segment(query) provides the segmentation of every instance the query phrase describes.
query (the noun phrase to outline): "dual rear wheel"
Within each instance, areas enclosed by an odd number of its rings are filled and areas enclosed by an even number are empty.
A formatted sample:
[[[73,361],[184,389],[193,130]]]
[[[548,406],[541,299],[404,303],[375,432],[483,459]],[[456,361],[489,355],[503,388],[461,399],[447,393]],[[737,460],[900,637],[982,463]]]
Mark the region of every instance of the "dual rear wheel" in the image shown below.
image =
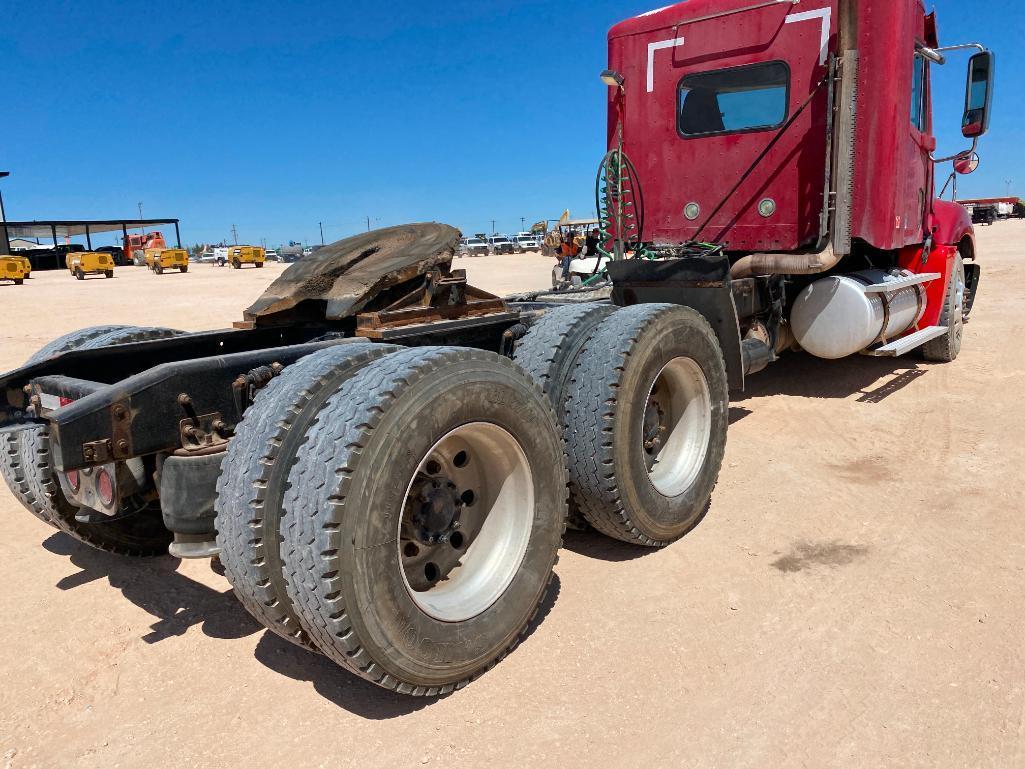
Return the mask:
[[[587,524],[610,537],[641,546],[662,547],[682,537],[699,522],[707,510],[724,455],[728,422],[728,385],[721,350],[715,333],[702,316],[690,308],[663,304],[649,304],[617,309],[608,305],[594,304],[551,309],[518,344],[515,357],[545,391],[562,419],[571,492],[570,507]]]
[[[725,447],[727,384],[717,340],[707,323],[691,310],[663,304],[619,310],[605,304],[551,310],[520,342],[514,363],[491,353],[461,348],[400,348],[356,342],[316,353],[291,366],[256,397],[228,448],[218,491],[217,525],[222,564],[243,604],[269,629],[383,687],[413,695],[439,695],[465,685],[501,659],[520,640],[546,594],[567,521],[567,496],[590,525],[614,538],[656,547],[676,540],[697,524],[706,510]]]
[[[225,571],[244,604],[268,627],[292,641],[316,649],[344,667],[381,686],[411,695],[437,695],[460,687],[488,669],[518,642],[547,591],[566,521],[566,477],[556,418],[546,398],[512,362],[491,353],[461,348],[399,349],[357,343],[324,350],[295,364],[261,393],[241,424],[227,456],[219,494],[217,526]]]

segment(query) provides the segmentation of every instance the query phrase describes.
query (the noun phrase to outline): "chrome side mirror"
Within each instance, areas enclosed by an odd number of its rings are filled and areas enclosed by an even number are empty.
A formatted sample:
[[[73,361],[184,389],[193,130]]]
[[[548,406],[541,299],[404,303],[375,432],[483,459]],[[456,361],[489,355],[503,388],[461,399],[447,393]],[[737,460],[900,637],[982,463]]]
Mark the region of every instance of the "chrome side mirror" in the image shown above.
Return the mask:
[[[995,75],[995,54],[989,51],[973,55],[969,63],[968,78],[966,90],[965,110],[962,125],[962,132],[964,137],[976,140],[989,131]]]
[[[978,168],[981,162],[980,156],[975,152],[969,151],[957,156],[954,160],[954,169],[957,174],[962,175],[969,175],[975,172]]]

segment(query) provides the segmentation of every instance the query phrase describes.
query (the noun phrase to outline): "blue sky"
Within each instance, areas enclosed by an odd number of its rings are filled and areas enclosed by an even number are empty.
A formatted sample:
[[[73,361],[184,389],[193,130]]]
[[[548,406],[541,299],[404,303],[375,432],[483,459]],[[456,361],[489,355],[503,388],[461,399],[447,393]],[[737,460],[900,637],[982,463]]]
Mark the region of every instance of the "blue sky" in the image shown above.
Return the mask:
[[[146,217],[179,216],[186,242],[230,240],[232,223],[244,242],[319,241],[319,221],[329,242],[365,228],[419,220],[447,221],[467,231],[518,231],[521,222],[557,217],[567,206],[580,216],[592,212],[594,172],[605,147],[604,88],[596,78],[606,63],[606,32],[615,22],[660,5],[659,0],[569,0],[560,3],[487,0],[436,2],[217,2],[133,3],[97,0],[88,3],[41,1],[10,3],[0,39],[9,112],[3,123],[0,165],[13,176],[2,182],[9,219],[136,217],[142,200]],[[1018,4],[992,0],[936,0],[943,43],[982,40],[999,53],[999,80],[993,130],[982,144],[983,167],[961,183],[963,196],[1004,194],[1006,178],[1025,197],[1025,153],[1020,148],[1019,127],[1025,115],[1022,78],[1025,17]],[[967,56],[956,56],[935,79],[939,150],[957,151]]]

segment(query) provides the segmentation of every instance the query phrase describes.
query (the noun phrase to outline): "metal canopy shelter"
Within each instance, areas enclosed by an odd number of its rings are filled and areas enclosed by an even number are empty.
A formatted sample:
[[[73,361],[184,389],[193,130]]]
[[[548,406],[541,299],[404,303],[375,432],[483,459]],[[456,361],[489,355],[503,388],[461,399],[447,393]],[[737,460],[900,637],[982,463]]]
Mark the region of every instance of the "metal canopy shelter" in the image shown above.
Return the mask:
[[[145,220],[60,220],[20,222],[16,221],[0,222],[0,230],[4,230],[4,236],[0,241],[7,242],[9,238],[49,238],[56,246],[58,238],[86,237],[88,248],[92,248],[91,235],[120,231],[126,241],[128,230],[133,230],[168,225],[174,225],[178,247],[181,247],[179,219],[147,219]]]

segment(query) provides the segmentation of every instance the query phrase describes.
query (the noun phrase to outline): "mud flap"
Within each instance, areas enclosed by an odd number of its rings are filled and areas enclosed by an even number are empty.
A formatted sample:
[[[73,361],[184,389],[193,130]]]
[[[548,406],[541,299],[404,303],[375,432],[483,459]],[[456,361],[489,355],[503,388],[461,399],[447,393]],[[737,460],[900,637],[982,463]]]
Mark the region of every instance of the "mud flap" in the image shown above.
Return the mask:
[[[707,259],[682,259],[653,261],[637,259],[614,262],[608,265],[608,273],[613,283],[612,302],[620,307],[646,303],[667,303],[690,307],[703,315],[716,333],[723,353],[730,390],[744,390],[745,380],[739,321],[729,272],[730,266],[728,257],[720,256]]]
[[[964,311],[966,318],[970,313],[974,304],[981,278],[981,265],[974,263],[965,263],[964,265],[966,284],[966,289]]]

